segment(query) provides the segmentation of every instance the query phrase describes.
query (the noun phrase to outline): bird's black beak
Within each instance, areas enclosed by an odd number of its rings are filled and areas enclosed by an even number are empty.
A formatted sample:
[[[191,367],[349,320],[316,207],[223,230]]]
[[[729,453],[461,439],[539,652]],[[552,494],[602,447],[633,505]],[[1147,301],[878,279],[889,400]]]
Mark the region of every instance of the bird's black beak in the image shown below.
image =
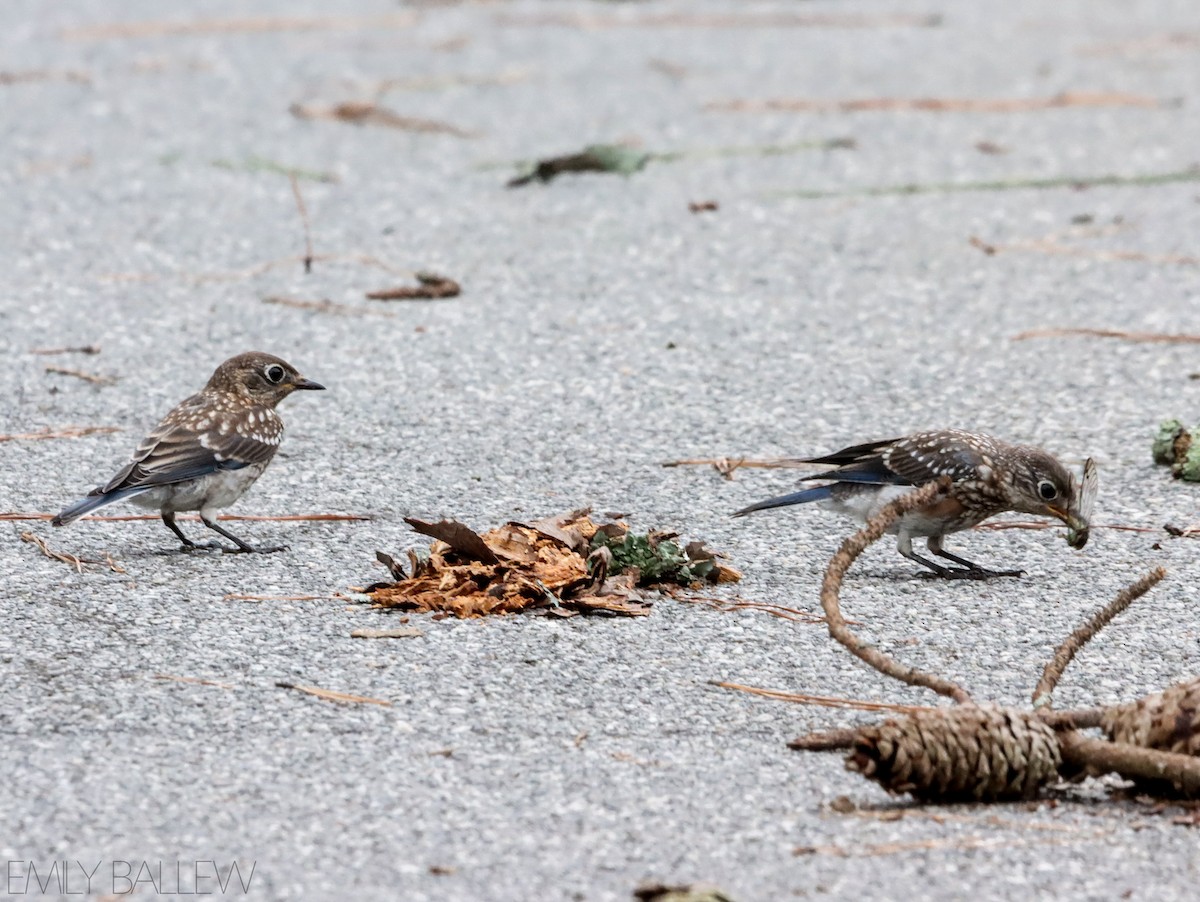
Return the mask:
[[[325,386],[314,381],[305,378],[301,378],[294,382],[292,387],[296,390],[325,390]]]

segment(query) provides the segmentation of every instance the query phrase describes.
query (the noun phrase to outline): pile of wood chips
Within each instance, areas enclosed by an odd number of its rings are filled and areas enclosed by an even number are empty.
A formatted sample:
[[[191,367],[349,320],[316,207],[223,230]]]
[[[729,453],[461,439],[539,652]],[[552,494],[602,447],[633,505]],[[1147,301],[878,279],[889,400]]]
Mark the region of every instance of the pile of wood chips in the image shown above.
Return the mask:
[[[598,524],[591,519],[588,508],[537,521],[511,522],[481,534],[456,521],[427,522],[405,518],[415,530],[436,539],[427,554],[408,550],[408,568],[384,552],[377,552],[377,559],[390,569],[394,582],[377,583],[365,589],[375,605],[463,618],[533,611],[566,618],[581,613],[604,613],[627,616],[647,616],[657,592],[644,593],[639,589],[682,585],[691,582],[728,582],[740,579],[740,572],[718,561],[717,556],[696,541],[682,548],[668,532],[635,537],[621,521]],[[642,568],[629,564],[621,549],[635,546],[643,553],[663,552],[646,570],[652,581],[645,580]],[[683,562],[681,567],[661,567],[662,562]]]

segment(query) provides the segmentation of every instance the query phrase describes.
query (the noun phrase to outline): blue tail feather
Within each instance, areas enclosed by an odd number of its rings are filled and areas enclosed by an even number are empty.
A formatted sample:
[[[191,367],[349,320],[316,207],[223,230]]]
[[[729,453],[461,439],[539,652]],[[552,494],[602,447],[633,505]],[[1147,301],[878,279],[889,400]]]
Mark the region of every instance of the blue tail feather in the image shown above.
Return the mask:
[[[832,497],[833,485],[824,485],[773,498],[753,504],[734,513],[733,516],[740,517],[756,511],[775,508],[797,504],[826,500]]]
[[[65,508],[51,520],[52,525],[57,527],[66,526],[83,516],[99,508],[118,501],[123,500],[146,491],[148,487],[131,487],[107,493],[94,492],[88,495]]]

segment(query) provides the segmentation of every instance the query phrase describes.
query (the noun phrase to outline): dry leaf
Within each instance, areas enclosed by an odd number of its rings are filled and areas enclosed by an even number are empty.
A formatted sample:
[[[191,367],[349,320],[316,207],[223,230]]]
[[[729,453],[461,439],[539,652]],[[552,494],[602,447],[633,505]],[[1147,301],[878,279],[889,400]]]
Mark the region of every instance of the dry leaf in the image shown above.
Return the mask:
[[[529,523],[511,522],[481,535],[458,521],[444,520],[436,523],[407,519],[416,530],[437,539],[424,559],[410,551],[411,570],[409,576],[392,556],[379,551],[376,558],[388,568],[395,582],[374,584],[365,590],[377,605],[465,618],[534,610],[565,618],[583,612],[643,616],[649,613],[653,601],[637,588],[658,581],[676,584],[701,579],[716,581],[737,571],[716,563],[716,556],[695,542],[684,552],[667,532],[634,537],[623,523],[595,524],[586,508]]]

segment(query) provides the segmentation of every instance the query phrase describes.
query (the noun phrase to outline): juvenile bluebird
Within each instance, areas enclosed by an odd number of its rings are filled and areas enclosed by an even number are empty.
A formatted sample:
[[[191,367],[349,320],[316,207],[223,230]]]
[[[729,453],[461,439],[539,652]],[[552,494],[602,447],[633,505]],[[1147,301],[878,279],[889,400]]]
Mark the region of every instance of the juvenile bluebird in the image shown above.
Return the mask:
[[[216,544],[207,545],[231,552],[262,553],[286,550],[286,546],[255,548],[217,524],[214,512],[232,504],[261,476],[277,450],[285,427],[274,408],[294,390],[323,390],[325,386],[302,377],[296,369],[278,357],[260,352],[247,352],[228,359],[215,370],[205,387],[172,410],[139,445],[131,461],[105,485],[94,489],[52,519],[53,526],[64,526],[103,506],[123,499],[160,512],[164,524],[182,541],[185,552],[200,547],[183,533],[174,519],[177,512],[198,511],[203,524],[235,544],[232,549]]]
[[[953,480],[948,495],[907,514],[891,525],[889,532],[897,535],[897,551],[942,577],[981,579],[1000,576],[1020,576],[1023,570],[991,571],[945,550],[942,543],[946,534],[968,529],[997,514],[1012,511],[1055,518],[1067,524],[1070,546],[1081,549],[1088,539],[1090,514],[1095,492],[1095,467],[1089,458],[1082,484],[1076,481],[1062,464],[1040,448],[1010,444],[987,435],[951,429],[923,432],[850,447],[829,455],[806,459],[801,462],[830,465],[834,468],[802,478],[806,481],[823,481],[827,483],[754,504],[735,513],[740,517],[755,511],[815,501],[828,501],[836,511],[866,520],[880,511],[890,501],[923,484],[947,475]],[[912,551],[912,539],[926,536],[929,552],[961,566],[945,567]]]

